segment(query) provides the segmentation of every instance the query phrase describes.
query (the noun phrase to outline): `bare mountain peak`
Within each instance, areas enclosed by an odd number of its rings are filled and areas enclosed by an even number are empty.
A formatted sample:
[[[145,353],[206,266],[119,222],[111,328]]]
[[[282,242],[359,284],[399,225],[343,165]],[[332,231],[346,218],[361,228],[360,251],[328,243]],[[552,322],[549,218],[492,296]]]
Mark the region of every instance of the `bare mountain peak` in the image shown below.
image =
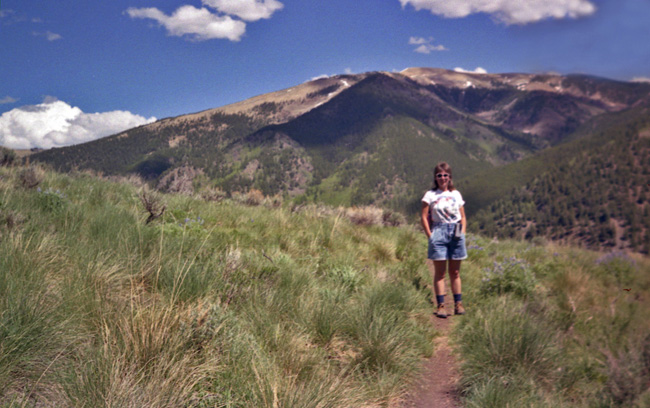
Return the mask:
[[[519,92],[542,92],[558,95],[565,95],[602,103],[609,110],[620,110],[632,103],[630,95],[638,100],[647,101],[650,97],[640,95],[623,88],[647,86],[650,90],[650,84],[631,84],[582,75],[572,75],[564,76],[553,73],[527,74],[523,73],[507,73],[499,74],[462,71],[423,67],[411,67],[399,72],[376,71],[359,74],[350,74],[319,77],[289,88],[256,96],[236,103],[200,112],[163,120],[149,126],[156,129],[163,121],[166,125],[208,120],[216,114],[235,115],[239,114],[259,119],[268,124],[279,124],[300,116],[332,100],[342,92],[365,80],[370,80],[381,86],[383,79],[390,78],[402,83],[409,82],[426,88],[437,87],[465,90],[511,90]]]
[[[368,74],[360,74],[356,75],[341,75],[317,78],[293,87],[270,93],[259,95],[249,99],[222,107],[215,110],[221,113],[232,114],[264,115],[272,123],[279,123],[300,115],[326,102],[344,90],[354,85],[365,78]]]

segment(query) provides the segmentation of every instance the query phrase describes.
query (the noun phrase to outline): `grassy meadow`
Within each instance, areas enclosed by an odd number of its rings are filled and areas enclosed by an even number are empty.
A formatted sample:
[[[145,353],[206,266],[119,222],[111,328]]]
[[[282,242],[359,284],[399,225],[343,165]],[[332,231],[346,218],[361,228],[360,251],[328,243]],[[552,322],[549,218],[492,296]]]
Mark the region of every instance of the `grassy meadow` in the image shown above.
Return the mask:
[[[397,407],[417,375],[423,359],[433,354],[431,277],[425,263],[426,241],[418,227],[404,223],[398,215],[372,207],[348,209],[311,205],[296,205],[252,191],[227,198],[221,192],[206,190],[194,197],[153,193],[135,179],[110,182],[87,173],[60,174],[37,167],[0,167],[0,407]],[[469,235],[469,258],[463,265],[464,298],[469,314],[455,319],[450,341],[462,365],[461,394],[467,407],[650,407],[650,320],[650,259],[622,253],[598,253],[540,242],[500,241]]]

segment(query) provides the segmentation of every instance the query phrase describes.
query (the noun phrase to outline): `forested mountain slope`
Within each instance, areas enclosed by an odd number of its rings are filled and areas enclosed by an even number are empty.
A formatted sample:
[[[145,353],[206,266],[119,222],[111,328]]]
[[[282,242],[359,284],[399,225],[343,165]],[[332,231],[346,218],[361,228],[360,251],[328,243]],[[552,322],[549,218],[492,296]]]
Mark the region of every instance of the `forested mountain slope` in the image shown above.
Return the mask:
[[[90,168],[107,175],[135,173],[155,183],[162,189],[169,189],[177,178],[189,179],[185,186],[209,185],[223,189],[228,193],[258,189],[267,195],[279,193],[345,205],[376,203],[411,212],[416,207],[419,196],[430,184],[430,169],[435,161],[446,160],[453,164],[459,177],[471,177],[492,168],[516,161],[572,138],[575,130],[593,117],[647,104],[650,85],[626,83],[583,76],[511,74],[472,74],[429,68],[410,68],[399,73],[375,72],[318,79],[290,88],[219,108],[163,120],[89,143],[36,153],[32,159],[50,163],[59,170]]]
[[[471,204],[473,199],[480,203],[470,206],[470,225],[487,235],[505,237],[520,236],[530,238],[538,236],[560,241],[579,243],[594,249],[611,248],[627,249],[648,253],[650,249],[650,132],[650,111],[646,108],[639,108],[623,113],[613,114],[589,124],[580,130],[590,135],[546,151],[537,156],[499,169],[489,174],[464,183],[466,197]]]

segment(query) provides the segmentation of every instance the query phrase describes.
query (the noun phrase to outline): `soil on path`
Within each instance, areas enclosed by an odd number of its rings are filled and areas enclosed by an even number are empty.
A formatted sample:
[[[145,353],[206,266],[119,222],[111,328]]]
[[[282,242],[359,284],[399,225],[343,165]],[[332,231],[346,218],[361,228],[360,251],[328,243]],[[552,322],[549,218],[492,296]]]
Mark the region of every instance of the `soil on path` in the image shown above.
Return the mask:
[[[460,408],[461,406],[457,385],[459,378],[458,364],[453,355],[451,348],[447,342],[453,316],[443,320],[432,315],[433,325],[440,334],[435,340],[434,355],[425,362],[421,379],[415,384],[401,408]]]

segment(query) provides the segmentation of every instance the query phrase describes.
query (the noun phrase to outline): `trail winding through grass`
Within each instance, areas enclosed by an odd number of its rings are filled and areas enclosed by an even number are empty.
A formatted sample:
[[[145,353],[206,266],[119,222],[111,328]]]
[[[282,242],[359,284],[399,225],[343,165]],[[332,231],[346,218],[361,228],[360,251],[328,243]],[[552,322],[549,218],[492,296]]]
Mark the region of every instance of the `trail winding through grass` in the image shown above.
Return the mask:
[[[452,352],[449,342],[449,334],[454,316],[444,319],[437,318],[432,315],[432,323],[440,334],[435,340],[435,348],[434,355],[425,362],[421,378],[414,386],[407,399],[399,408],[461,408],[460,398],[457,388],[459,376],[458,362]]]

